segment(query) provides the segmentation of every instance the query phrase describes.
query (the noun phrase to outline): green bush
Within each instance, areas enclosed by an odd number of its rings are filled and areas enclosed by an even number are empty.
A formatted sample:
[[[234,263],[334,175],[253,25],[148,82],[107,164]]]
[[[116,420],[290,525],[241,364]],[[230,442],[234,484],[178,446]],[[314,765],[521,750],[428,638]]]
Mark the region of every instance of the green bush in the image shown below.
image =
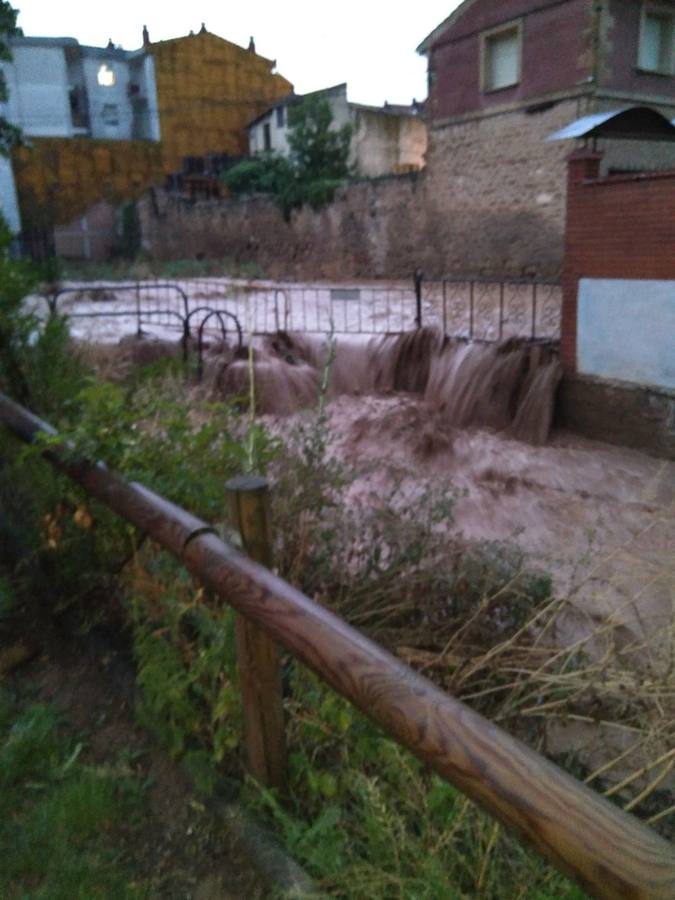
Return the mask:
[[[276,154],[269,153],[257,158],[244,160],[227,170],[223,176],[223,181],[233,195],[244,194],[268,193],[281,196],[295,179],[295,171],[289,160]]]
[[[133,628],[133,644],[142,696],[138,711],[141,722],[151,729],[166,749],[174,756],[198,755],[205,751],[207,759],[221,764],[238,744],[241,732],[241,715],[238,696],[238,678],[234,645],[234,616],[231,610],[216,603],[209,603],[203,591],[196,591],[193,581],[174,559],[154,550],[148,550],[142,558],[147,568],[138,563],[128,580],[129,610]]]
[[[32,263],[11,258],[9,250],[10,236],[5,224],[0,219],[0,389],[14,399],[29,406],[35,412],[44,416],[67,416],[73,397],[82,388],[88,371],[70,340],[66,321],[58,316],[50,316],[45,323],[25,307],[25,299],[38,285],[43,272]]]
[[[332,128],[332,112],[328,102],[315,97],[309,97],[288,107],[289,124],[288,139],[290,154],[287,158],[271,152],[255,158],[242,161],[224,173],[223,181],[233,195],[245,195],[262,193],[274,196],[287,219],[292,211],[306,204],[317,210],[332,202],[336,189],[350,174],[349,157],[352,126],[346,125],[339,129]]]
[[[142,809],[139,785],[127,776],[80,762],[82,746],[61,734],[59,716],[54,708],[39,704],[20,710],[5,691],[0,691],[0,889],[1,897],[29,897],[44,900],[90,900],[94,898],[140,898],[144,893],[131,885],[129,876],[119,864],[119,850],[113,846],[118,833],[128,831],[130,824],[138,820]]]
[[[460,900],[477,897],[493,900],[524,898],[543,900],[581,900],[586,894],[523,847],[495,821],[392,740],[308,672],[298,669],[294,672],[289,703],[289,784],[282,803],[276,795],[249,782],[247,797],[280,828],[288,850],[317,879],[320,895],[355,900],[378,898],[434,900]]]

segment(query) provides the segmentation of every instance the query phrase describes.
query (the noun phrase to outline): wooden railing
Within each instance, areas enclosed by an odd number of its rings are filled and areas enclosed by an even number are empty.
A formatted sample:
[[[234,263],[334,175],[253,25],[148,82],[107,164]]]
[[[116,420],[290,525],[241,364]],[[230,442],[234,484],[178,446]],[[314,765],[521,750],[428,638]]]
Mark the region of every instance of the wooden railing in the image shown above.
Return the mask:
[[[207,524],[139,484],[128,482],[99,463],[69,462],[59,446],[51,446],[44,455],[88,492],[173,554],[193,575],[227,602],[249,622],[307,666],[442,777],[511,829],[562,871],[576,879],[593,896],[600,898],[647,898],[671,900],[675,897],[675,848],[635,818],[616,807],[535,752],[441,690],[326,609],[318,605],[258,563],[218,538]],[[20,438],[31,443],[39,432],[54,434],[53,428],[0,393],[0,420]]]

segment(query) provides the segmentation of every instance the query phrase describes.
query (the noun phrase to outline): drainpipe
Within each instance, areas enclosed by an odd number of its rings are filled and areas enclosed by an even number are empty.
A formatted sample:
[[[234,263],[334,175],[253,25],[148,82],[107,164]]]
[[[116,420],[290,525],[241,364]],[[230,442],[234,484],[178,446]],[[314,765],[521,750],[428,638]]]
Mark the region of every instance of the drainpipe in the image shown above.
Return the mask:
[[[602,29],[604,8],[601,0],[597,0],[594,5],[592,28],[592,61],[591,80],[596,90],[600,85],[601,67],[602,39]]]

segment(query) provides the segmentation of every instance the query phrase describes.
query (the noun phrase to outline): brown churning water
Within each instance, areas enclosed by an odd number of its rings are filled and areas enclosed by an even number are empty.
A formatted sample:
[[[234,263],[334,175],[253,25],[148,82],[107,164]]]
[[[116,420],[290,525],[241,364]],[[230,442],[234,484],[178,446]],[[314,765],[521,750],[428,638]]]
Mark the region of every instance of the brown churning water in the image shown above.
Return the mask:
[[[545,443],[552,423],[555,392],[561,376],[560,362],[552,345],[512,339],[496,345],[445,337],[438,330],[424,329],[362,341],[336,340],[331,351],[328,342],[305,335],[281,332],[263,339],[261,346],[252,350],[256,406],[259,413],[289,414],[316,402],[324,368],[329,365],[329,396],[403,392],[425,397],[441,428],[490,427],[532,444]],[[236,355],[221,347],[206,357],[206,381],[217,395],[248,395],[250,387],[248,349]]]

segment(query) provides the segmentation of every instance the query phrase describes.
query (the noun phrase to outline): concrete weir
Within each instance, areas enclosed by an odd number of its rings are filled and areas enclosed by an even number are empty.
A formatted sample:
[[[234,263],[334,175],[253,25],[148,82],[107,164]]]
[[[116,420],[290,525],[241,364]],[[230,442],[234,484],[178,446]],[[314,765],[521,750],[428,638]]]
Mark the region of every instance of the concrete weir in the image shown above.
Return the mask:
[[[288,414],[316,402],[323,371],[328,373],[327,386],[329,397],[404,392],[422,396],[433,411],[440,427],[489,427],[509,433],[513,437],[538,445],[546,442],[553,418],[554,396],[562,371],[552,344],[513,339],[496,344],[444,337],[438,330],[422,328],[409,332],[357,342],[345,340],[327,341],[304,335],[281,332],[263,339],[262,345],[237,357],[221,345],[207,355],[205,369],[207,381],[217,395],[248,395],[252,372],[258,412]]]

